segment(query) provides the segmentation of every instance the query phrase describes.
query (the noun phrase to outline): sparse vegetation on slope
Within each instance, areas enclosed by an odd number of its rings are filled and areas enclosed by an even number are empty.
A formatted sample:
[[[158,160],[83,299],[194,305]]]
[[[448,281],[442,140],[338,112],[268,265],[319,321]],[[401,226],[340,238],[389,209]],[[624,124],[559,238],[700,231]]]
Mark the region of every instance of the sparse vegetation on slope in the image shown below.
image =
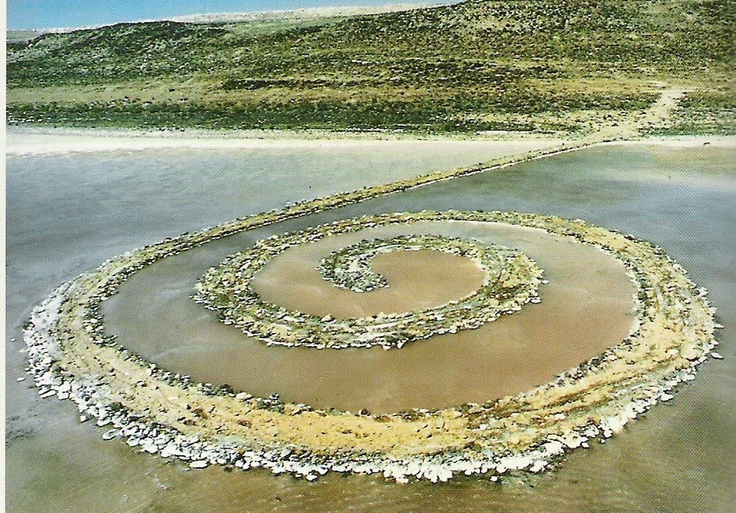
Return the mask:
[[[657,83],[677,84],[691,91],[680,103],[676,124],[650,128],[651,132],[663,131],[732,133],[733,2],[729,0],[596,0],[469,0],[456,5],[355,17],[274,31],[250,30],[247,23],[193,23],[159,22],[117,25],[62,34],[45,34],[31,41],[8,43],[8,112],[10,121],[85,126],[121,126],[138,127],[388,129],[450,131],[505,130],[584,131],[594,125],[636,115],[658,99]]]

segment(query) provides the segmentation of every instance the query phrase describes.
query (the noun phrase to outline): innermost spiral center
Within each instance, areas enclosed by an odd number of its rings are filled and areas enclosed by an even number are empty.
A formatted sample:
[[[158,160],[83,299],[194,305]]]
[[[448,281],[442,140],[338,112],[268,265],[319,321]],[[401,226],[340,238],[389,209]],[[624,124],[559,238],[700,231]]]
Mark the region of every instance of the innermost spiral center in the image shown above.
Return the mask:
[[[374,259],[380,255],[392,254],[398,251],[413,252],[430,250],[462,257],[470,257],[483,271],[488,271],[495,266],[473,245],[466,241],[430,235],[405,235],[387,239],[365,240],[333,252],[321,260],[319,270],[323,277],[338,287],[361,293],[388,287],[390,283],[384,275],[374,269]],[[428,267],[421,270],[429,275],[437,274],[434,269]],[[488,283],[488,277],[485,278],[483,284]]]
[[[385,239],[365,240],[334,252],[321,261],[322,275],[340,287],[359,292],[384,288],[388,281],[370,268],[370,261],[375,255],[400,249],[412,251],[426,249],[449,253],[477,263],[485,274],[483,282],[479,288],[470,294],[437,306],[397,313],[380,311],[376,314],[337,319],[331,315],[318,316],[266,301],[253,287],[252,278],[273,258],[292,247],[309,246],[322,239],[359,231],[363,228],[403,223],[405,219],[400,215],[367,217],[315,227],[301,232],[272,237],[258,243],[252,248],[230,257],[218,267],[210,269],[198,283],[195,300],[218,312],[224,323],[237,325],[243,332],[271,344],[325,348],[364,347],[379,345],[385,348],[402,346],[407,343],[461,330],[474,329],[503,315],[520,310],[525,303],[538,301],[537,291],[543,273],[530,258],[515,250],[470,239],[460,239],[429,235],[411,235]]]
[[[352,245],[355,241],[348,235],[320,241],[312,245],[293,247],[272,259],[261,271],[254,276],[253,285],[254,289],[264,301],[280,305],[291,311],[295,310],[321,317],[328,315],[339,319],[371,316],[381,313],[398,313],[432,308],[469,296],[482,286],[486,273],[479,264],[468,258],[430,249],[422,249],[413,251],[399,250],[378,254],[369,261],[372,270],[385,278],[389,286],[362,293],[337,286],[322,276],[318,267],[323,258],[338,247],[339,241],[348,238],[348,245]]]

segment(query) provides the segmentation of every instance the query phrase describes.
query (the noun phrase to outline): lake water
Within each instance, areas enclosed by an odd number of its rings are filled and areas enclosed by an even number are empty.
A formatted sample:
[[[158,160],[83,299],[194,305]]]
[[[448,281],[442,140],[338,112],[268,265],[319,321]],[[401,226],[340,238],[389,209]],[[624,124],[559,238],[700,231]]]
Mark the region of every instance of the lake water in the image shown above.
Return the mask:
[[[193,276],[260,237],[366,213],[448,208],[531,211],[581,219],[657,242],[687,269],[698,284],[707,287],[724,329],[719,334],[724,360],[706,363],[695,381],[603,445],[574,452],[557,472],[527,480],[510,477],[502,486],[477,477],[455,479],[447,485],[386,483],[382,477],[329,475],[313,484],[260,471],[225,473],[220,467],[188,472],[183,464],[136,452],[121,442],[100,440],[101,430],[88,423],[80,424],[73,403],[38,399],[29,378],[18,383],[25,365],[19,329],[31,310],[57,285],[109,257],[173,235],[301,199],[441,169],[448,169],[493,158],[502,150],[493,145],[433,147],[433,143],[384,146],[373,147],[227,150],[177,149],[13,156],[7,158],[6,505],[9,511],[65,512],[88,511],[172,512],[237,511],[577,511],[595,509],[628,512],[730,511],[736,497],[736,246],[736,174],[733,148],[719,145],[613,145],[594,148],[413,190],[247,233],[189,253],[180,262],[165,260],[148,269],[151,279],[167,280],[154,297],[133,293],[142,283],[126,282],[126,306],[110,305],[108,329],[120,331],[138,351],[167,365],[192,365],[188,372],[206,377],[219,353],[224,373],[231,343],[243,352],[241,335],[216,322],[207,311],[185,299]],[[283,395],[316,392],[309,402],[342,402],[343,407],[368,405],[378,409],[430,399],[429,406],[488,395],[487,383],[464,374],[468,350],[423,347],[425,340],[396,351],[375,350],[388,374],[424,385],[350,397],[329,395],[329,389],[357,390],[344,371],[356,373],[348,361],[334,361],[331,372],[322,361],[326,386],[305,382],[304,359],[289,372],[269,362],[279,351],[251,343],[253,367],[240,375],[261,374],[263,391],[283,390]],[[584,318],[596,309],[591,303],[574,316],[586,340],[609,334],[608,321]],[[592,268],[589,259],[568,257],[565,268],[571,277]],[[529,318],[547,304],[573,306],[571,301],[550,301],[544,295],[541,305],[528,305],[515,321]],[[230,332],[231,340],[190,333],[192,325]],[[589,298],[611,298],[625,317],[626,305],[617,299],[626,295],[624,282],[621,297],[607,288]],[[556,272],[549,252],[532,254],[548,272]],[[169,320],[192,322],[176,328],[178,335],[165,339]],[[598,278],[603,283],[616,274],[602,261]],[[347,351],[320,351],[320,357],[349,359]],[[575,345],[568,347],[568,357],[586,359]],[[354,377],[370,388],[372,371]],[[207,365],[196,366],[206,341]],[[550,333],[568,332],[569,326],[548,326]],[[529,363],[534,367],[551,359],[547,357]],[[527,385],[509,383],[510,390]]]

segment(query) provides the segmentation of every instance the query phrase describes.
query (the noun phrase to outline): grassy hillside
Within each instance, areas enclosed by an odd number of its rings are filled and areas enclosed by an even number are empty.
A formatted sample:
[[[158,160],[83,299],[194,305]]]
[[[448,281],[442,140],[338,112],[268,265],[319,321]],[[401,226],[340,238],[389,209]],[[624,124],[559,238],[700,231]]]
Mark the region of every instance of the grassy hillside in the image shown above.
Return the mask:
[[[28,42],[8,42],[7,69],[8,116],[11,123],[50,123],[63,125],[144,127],[386,129],[449,131],[488,130],[581,131],[635,115],[653,104],[664,84],[688,90],[675,110],[677,117],[666,126],[651,126],[652,132],[683,132],[734,133],[733,54],[734,0],[469,0],[456,5],[336,19],[259,31],[247,23],[191,23],[159,22],[117,25],[62,34],[46,34]]]

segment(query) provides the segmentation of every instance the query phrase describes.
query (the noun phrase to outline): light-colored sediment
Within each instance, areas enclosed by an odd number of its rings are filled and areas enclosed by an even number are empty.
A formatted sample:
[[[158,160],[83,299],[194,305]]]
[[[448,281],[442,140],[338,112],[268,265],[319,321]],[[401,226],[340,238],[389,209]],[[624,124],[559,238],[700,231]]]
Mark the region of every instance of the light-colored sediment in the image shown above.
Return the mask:
[[[470,153],[485,145],[498,145],[500,153],[518,153],[557,146],[564,141],[560,137],[532,134],[495,132],[483,135],[436,135],[420,137],[393,132],[331,132],[316,130],[289,131],[285,130],[239,130],[221,131],[188,129],[181,131],[118,129],[47,128],[37,127],[9,127],[6,134],[6,154],[11,156],[80,153],[107,151],[134,151],[167,149],[224,150],[255,150],[333,148],[343,150],[367,148],[385,148],[395,144],[407,149],[429,143],[434,146],[463,144]]]
[[[615,144],[628,145],[648,145],[655,144],[659,146],[678,148],[695,148],[705,146],[710,146],[718,148],[726,148],[731,149],[736,148],[736,136],[702,136],[678,136],[656,137],[649,137],[636,139],[615,141]]]

